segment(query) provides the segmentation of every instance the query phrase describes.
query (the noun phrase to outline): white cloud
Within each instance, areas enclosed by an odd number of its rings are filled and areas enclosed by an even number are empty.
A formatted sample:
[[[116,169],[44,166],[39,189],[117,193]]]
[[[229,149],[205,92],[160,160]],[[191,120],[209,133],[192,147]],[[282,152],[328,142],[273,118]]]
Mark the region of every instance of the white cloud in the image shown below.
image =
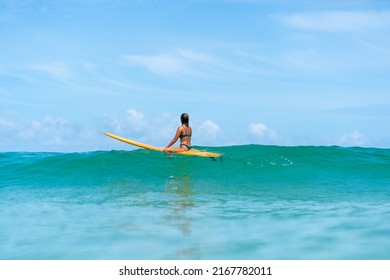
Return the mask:
[[[261,138],[264,137],[265,134],[268,129],[266,125],[261,123],[252,123],[249,128],[250,133],[256,136]]]
[[[353,131],[355,132],[345,134],[340,137],[339,141],[340,145],[345,146],[362,146],[365,142],[365,137],[360,132],[356,131]]]
[[[251,123],[249,127],[249,131],[250,135],[255,137],[256,139],[261,140],[266,140],[268,141],[273,140],[271,141],[276,140],[277,136],[277,133],[266,125],[262,123]]]
[[[12,114],[8,113],[4,113],[0,118],[0,142],[2,150],[25,151],[71,151],[83,149],[93,142],[95,135],[91,135],[91,130],[83,129],[79,123],[72,122],[63,118],[47,116],[38,120],[26,120],[20,117],[19,114],[13,112]]]
[[[9,111],[7,112],[3,112],[0,116],[0,143],[8,141],[13,141],[10,139],[14,133],[15,130],[17,130],[18,122],[19,115],[15,112],[13,111]]]
[[[196,130],[195,139],[197,140],[196,144],[200,143],[202,145],[211,145],[218,144],[220,139],[220,135],[222,134],[222,130],[217,123],[214,122],[210,120],[207,120],[202,122],[199,126],[193,128]]]
[[[138,111],[134,109],[129,109],[125,112],[127,113],[126,119],[128,123],[134,130],[139,131],[145,128],[146,126],[146,121],[142,112]]]
[[[207,121],[203,121],[199,127],[199,128],[202,132],[203,133],[210,137],[215,138],[220,134],[222,130],[220,128],[217,124],[210,120],[205,120]]]
[[[367,11],[363,12],[357,11],[333,11],[309,13],[301,13],[283,17],[282,21],[293,27],[303,29],[315,31],[338,32],[357,32],[366,31],[379,28],[390,28],[390,11],[384,10],[386,11]]]
[[[20,130],[18,134],[18,138],[24,141],[30,141],[47,146],[60,145],[58,146],[73,145],[78,143],[80,130],[80,125],[76,123],[73,123],[63,118],[57,118],[48,116],[40,120],[33,120],[23,123],[23,129]]]
[[[0,117],[0,126],[1,130],[13,127],[13,123],[12,121],[7,119],[8,118]]]
[[[122,122],[118,119],[112,116],[106,114],[97,120],[98,124],[98,125],[97,129],[106,132],[110,132],[118,134],[119,133],[120,135],[123,131],[123,127]]]
[[[150,128],[147,128],[147,121],[145,118],[143,113],[135,109],[131,108],[125,111],[125,114],[119,117],[120,118],[109,115],[105,115],[101,117],[98,121],[97,128],[98,130],[105,131],[117,134],[124,136],[132,135],[138,137],[142,135],[146,135]]]
[[[169,114],[163,114],[151,116],[134,109],[128,109],[119,117],[107,115],[99,119],[95,127],[84,127],[80,124],[64,118],[47,116],[41,119],[25,120],[17,113],[13,112],[0,114],[0,150],[5,151],[78,151],[108,149],[134,149],[134,147],[111,139],[103,135],[104,130],[118,135],[156,146],[165,146],[173,137],[180,122],[178,116],[173,116]],[[244,135],[232,142],[231,138],[225,136],[220,126],[212,120],[199,121],[192,121],[193,133],[192,144],[198,146],[221,146],[233,144],[235,145],[248,143],[278,144],[287,142],[280,138],[275,131],[265,124],[259,122],[251,123],[248,128],[248,134]],[[329,143],[345,146],[362,146],[367,144],[366,138],[358,130],[341,136],[336,143]],[[143,124],[137,128],[134,123]],[[306,142],[302,144],[313,144]]]

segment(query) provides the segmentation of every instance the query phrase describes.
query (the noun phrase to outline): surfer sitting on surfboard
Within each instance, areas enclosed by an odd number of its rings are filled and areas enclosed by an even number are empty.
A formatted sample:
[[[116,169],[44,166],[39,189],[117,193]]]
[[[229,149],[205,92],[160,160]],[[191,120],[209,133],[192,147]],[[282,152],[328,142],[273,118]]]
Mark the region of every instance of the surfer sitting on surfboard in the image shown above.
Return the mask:
[[[174,152],[182,152],[187,151],[191,149],[191,141],[192,129],[189,125],[189,118],[188,114],[184,113],[181,116],[181,121],[182,125],[178,127],[176,133],[174,137],[171,141],[163,150],[163,152],[167,153]],[[179,139],[180,137],[180,146],[178,147],[170,147]]]

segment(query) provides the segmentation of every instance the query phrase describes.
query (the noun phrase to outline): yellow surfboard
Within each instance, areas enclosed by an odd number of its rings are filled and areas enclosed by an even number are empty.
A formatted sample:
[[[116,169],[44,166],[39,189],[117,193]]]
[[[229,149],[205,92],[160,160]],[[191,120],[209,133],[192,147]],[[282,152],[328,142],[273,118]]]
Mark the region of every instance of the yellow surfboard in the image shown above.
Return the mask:
[[[142,148],[161,152],[163,151],[163,148],[156,147],[151,145],[145,144],[132,140],[121,137],[107,132],[104,132],[104,134],[110,137],[123,142]],[[178,154],[192,156],[206,157],[213,158],[217,158],[222,156],[222,154],[205,151],[195,150],[197,149],[191,149],[191,150],[183,152],[175,153]]]

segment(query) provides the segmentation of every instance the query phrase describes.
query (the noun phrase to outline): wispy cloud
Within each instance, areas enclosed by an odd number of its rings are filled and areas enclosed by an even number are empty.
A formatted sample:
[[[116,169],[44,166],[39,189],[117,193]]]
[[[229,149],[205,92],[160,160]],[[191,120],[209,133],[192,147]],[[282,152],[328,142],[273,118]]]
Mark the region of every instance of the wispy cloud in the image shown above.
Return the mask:
[[[186,61],[182,58],[178,56],[175,56],[171,54],[160,54],[158,55],[149,55],[151,56],[143,55],[123,55],[122,57],[129,63],[136,66],[140,66],[152,72],[159,74],[166,74],[170,75],[179,73],[186,70],[187,66]]]
[[[383,11],[332,11],[308,13],[300,13],[284,16],[281,17],[282,21],[292,27],[307,30],[315,31],[338,32],[357,32],[368,31],[372,29],[383,28],[390,28],[390,11],[385,10]]]
[[[383,59],[390,59],[390,47],[386,46],[386,44],[381,42],[379,43],[373,43],[369,41],[367,41],[357,37],[354,37],[354,41],[363,46],[367,49],[372,51],[372,52],[377,54],[380,55],[381,59],[381,64],[386,67],[388,66],[388,63],[384,63]]]
[[[203,77],[217,76],[224,72],[229,72],[243,70],[239,66],[228,62],[223,59],[211,54],[207,53],[181,49],[177,49],[170,52],[165,52],[155,55],[123,55],[121,56],[129,65],[141,67],[153,73],[161,75],[172,76],[205,76]]]
[[[215,64],[215,58],[207,54],[199,52],[195,52],[186,50],[179,49],[174,51],[170,52],[161,53],[156,55],[122,55],[122,58],[126,60],[130,64],[142,67],[152,72],[159,74],[173,75],[180,74],[184,75],[189,74],[194,74],[197,70],[198,66],[202,64]]]
[[[53,62],[49,63],[32,65],[30,67],[31,69],[39,71],[47,74],[57,79],[64,80],[65,80],[71,77],[71,71],[69,66],[64,63],[58,62]]]
[[[329,110],[331,113],[335,113],[339,115],[343,115],[356,116],[367,118],[375,118],[382,119],[389,118],[390,116],[390,105],[389,103],[387,104],[376,104],[360,106],[350,106]]]
[[[320,50],[310,48],[308,49],[298,49],[285,51],[281,56],[281,62],[284,67],[297,69],[300,70],[315,71],[326,72],[330,69],[335,69],[340,65],[333,60],[333,59],[328,57]]]

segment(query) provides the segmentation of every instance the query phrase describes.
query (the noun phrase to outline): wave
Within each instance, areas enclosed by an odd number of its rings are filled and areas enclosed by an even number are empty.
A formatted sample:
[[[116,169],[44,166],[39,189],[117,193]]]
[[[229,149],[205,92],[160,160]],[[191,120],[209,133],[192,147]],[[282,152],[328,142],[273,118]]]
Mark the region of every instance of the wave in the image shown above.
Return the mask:
[[[57,185],[94,186],[119,182],[158,185],[163,179],[188,177],[192,180],[208,185],[252,186],[262,184],[288,184],[292,185],[313,184],[335,184],[363,182],[371,185],[376,184],[386,188],[390,178],[390,149],[367,148],[321,147],[310,146],[292,147],[251,145],[243,146],[215,147],[206,150],[222,153],[223,157],[214,161],[207,158],[200,158],[177,155],[169,157],[161,153],[141,149],[132,151],[98,151],[82,153],[0,153],[1,176],[0,186],[21,185],[48,186]]]

